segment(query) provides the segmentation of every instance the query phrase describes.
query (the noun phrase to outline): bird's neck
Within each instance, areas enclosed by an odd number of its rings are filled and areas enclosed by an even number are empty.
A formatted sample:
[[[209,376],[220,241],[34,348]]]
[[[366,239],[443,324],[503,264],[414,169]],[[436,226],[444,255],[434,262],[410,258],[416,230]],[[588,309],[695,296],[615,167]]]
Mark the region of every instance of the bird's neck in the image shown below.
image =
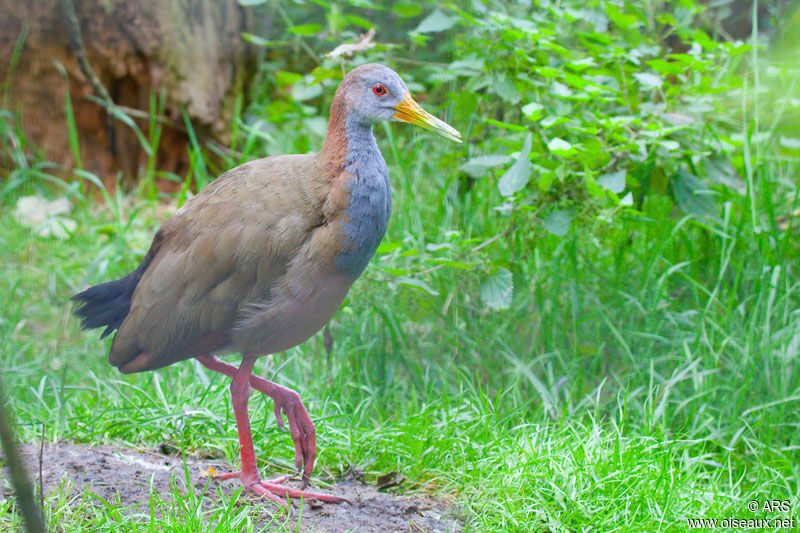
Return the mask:
[[[335,165],[338,174],[344,177],[342,181],[336,180],[345,192],[346,198],[343,222],[341,227],[345,245],[335,258],[336,269],[354,280],[365,268],[385,234],[391,209],[391,191],[386,164],[379,150],[372,132],[372,125],[361,121],[354,114],[344,115],[337,113],[334,102],[326,140],[320,153],[330,165]]]
[[[344,166],[348,146],[346,134],[346,124],[347,112],[345,104],[337,89],[331,108],[327,132],[321,149],[318,156],[331,175],[338,174]]]

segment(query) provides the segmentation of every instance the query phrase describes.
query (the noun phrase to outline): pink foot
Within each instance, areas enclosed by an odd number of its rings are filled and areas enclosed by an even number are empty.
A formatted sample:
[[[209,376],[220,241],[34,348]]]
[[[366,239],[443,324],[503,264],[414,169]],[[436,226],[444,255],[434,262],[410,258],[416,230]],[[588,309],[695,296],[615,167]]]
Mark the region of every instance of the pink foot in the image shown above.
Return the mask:
[[[289,502],[278,497],[312,499],[333,503],[339,503],[347,500],[336,496],[308,491],[292,489],[282,484],[290,477],[285,476],[269,481],[263,481],[258,472],[247,406],[251,386],[273,397],[276,403],[275,413],[278,418],[279,426],[283,426],[281,411],[285,412],[289,420],[297,456],[298,470],[305,463],[303,474],[303,489],[307,485],[316,453],[315,430],[297,394],[260,378],[255,379],[252,375],[253,359],[244,359],[239,369],[231,372],[229,366],[215,358],[206,357],[199,360],[205,365],[220,372],[233,374],[233,380],[231,384],[231,397],[239,435],[241,462],[241,471],[215,476],[219,480],[238,478],[246,489],[281,505],[287,505]],[[269,392],[263,389],[265,383]]]
[[[284,506],[287,502],[277,496],[283,496],[288,499],[294,498],[308,500],[312,499],[332,503],[339,503],[349,501],[338,496],[310,491],[292,489],[284,485],[284,484],[291,477],[286,475],[270,480],[264,480],[258,479],[254,480],[242,481],[245,488]],[[236,478],[241,479],[241,471],[228,473],[214,476],[214,479],[221,481]]]
[[[308,485],[315,461],[317,452],[316,441],[316,429],[307,412],[298,394],[291,390],[280,387],[267,381],[263,381],[275,387],[283,390],[272,390],[271,396],[275,402],[274,412],[278,426],[281,430],[285,431],[282,413],[286,414],[289,424],[291,436],[295,447],[295,466],[298,472],[302,471],[303,488]],[[264,383],[251,379],[251,385],[259,391],[266,393]]]
[[[249,374],[249,386],[272,398],[274,402],[274,412],[279,429],[286,431],[283,414],[286,415],[295,449],[295,465],[298,471],[302,473],[303,485],[304,489],[308,485],[317,454],[316,437],[316,429],[307,412],[300,397],[296,392],[269,381],[259,376]],[[210,369],[224,374],[234,379],[238,372],[237,368],[213,356],[197,356],[197,360]]]

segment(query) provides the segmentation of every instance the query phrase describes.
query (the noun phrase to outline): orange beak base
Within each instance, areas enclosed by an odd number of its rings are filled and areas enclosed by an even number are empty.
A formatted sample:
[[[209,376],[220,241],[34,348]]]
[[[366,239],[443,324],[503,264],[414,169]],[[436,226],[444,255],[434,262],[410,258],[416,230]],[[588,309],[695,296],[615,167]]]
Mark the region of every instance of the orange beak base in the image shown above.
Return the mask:
[[[392,117],[397,120],[413,124],[433,132],[452,141],[460,143],[462,142],[460,133],[455,129],[443,121],[428,113],[406,92],[404,99],[394,107],[397,113]]]

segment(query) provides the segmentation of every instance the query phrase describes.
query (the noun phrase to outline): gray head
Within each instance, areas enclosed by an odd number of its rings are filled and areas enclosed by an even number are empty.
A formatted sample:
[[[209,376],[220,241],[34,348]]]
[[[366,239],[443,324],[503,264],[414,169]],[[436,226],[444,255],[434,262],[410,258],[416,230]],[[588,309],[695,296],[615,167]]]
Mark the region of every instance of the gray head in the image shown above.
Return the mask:
[[[358,67],[348,72],[341,84],[339,90],[344,90],[344,97],[348,114],[357,116],[359,120],[368,123],[391,119],[396,112],[395,108],[404,98],[408,91],[406,85],[396,72],[385,66],[374,63],[369,63]]]
[[[461,143],[460,133],[444,122],[424,111],[412,98],[405,83],[391,68],[375,63],[358,66],[347,74],[337,90],[335,100],[340,98],[344,99],[344,109],[348,117],[355,117],[361,124],[370,125],[381,120],[391,120],[408,122],[432,131],[444,137]]]

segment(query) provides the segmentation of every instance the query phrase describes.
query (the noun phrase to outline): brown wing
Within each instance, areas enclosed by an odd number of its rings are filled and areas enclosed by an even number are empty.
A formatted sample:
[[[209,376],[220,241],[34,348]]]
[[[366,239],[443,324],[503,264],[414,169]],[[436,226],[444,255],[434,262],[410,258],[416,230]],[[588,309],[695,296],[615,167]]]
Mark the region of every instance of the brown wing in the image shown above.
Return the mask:
[[[109,357],[110,362],[124,371],[141,371],[162,367],[187,358],[223,349],[230,343],[229,333],[243,308],[251,304],[268,300],[271,292],[284,275],[290,262],[314,228],[321,224],[324,188],[312,178],[317,171],[311,156],[284,156],[255,161],[233,169],[216,180],[166,221],[161,231],[164,241],[136,287],[131,302],[130,312],[121,325],[113,341]]]

